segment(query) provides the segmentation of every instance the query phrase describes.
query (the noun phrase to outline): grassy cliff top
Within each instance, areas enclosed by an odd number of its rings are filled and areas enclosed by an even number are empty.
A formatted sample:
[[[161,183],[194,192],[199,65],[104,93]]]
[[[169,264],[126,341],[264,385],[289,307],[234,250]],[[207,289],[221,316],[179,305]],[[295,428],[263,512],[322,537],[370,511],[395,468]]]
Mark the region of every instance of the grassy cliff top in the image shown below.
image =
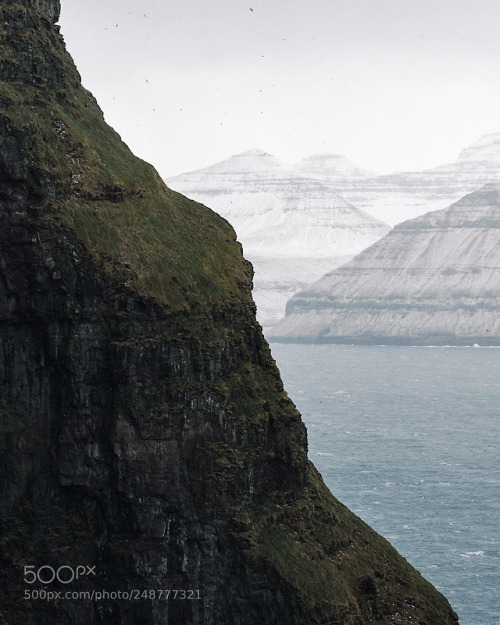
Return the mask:
[[[133,155],[114,130],[109,127],[92,95],[81,86],[79,75],[59,33],[58,28],[36,2],[30,7],[18,1],[8,0],[0,7],[0,163],[11,179],[27,182],[48,200],[44,214],[56,223],[72,230],[107,269],[140,293],[155,297],[170,310],[214,307],[237,298],[249,300],[252,273],[249,264],[244,261],[232,227],[223,219],[205,207],[187,199],[167,188],[153,167]],[[9,152],[9,139],[14,133],[19,137],[22,153]]]

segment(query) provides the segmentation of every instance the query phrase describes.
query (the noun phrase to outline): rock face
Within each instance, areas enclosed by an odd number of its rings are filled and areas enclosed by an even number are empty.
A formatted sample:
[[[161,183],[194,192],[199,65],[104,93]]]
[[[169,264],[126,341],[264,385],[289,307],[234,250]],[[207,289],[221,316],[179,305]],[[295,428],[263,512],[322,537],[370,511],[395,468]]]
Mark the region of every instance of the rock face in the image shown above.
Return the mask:
[[[333,498],[308,459],[305,427],[282,387],[279,374],[256,321],[251,292],[251,270],[229,224],[208,209],[167,189],[150,166],[135,158],[105,122],[93,98],[84,89],[52,19],[35,0],[5,0],[0,8],[0,491],[1,550],[0,623],[11,625],[227,625],[264,623],[274,625],[425,623],[452,625],[458,621],[447,601],[381,538]]]
[[[37,4],[42,11],[48,15],[51,20],[55,23],[59,20],[60,10],[60,0],[38,0]]]
[[[463,344],[500,345],[500,245],[500,186],[488,185],[481,190],[467,196],[447,209],[436,211],[398,225],[383,239],[337,270],[329,273],[307,290],[296,295],[288,304],[286,317],[272,331],[273,340],[296,340],[330,342],[429,344]]]
[[[283,163],[268,153],[254,149],[207,168],[171,178],[166,181],[171,187],[208,206],[230,221],[243,245],[245,256],[253,263],[255,270],[254,296],[256,301],[258,318],[264,326],[271,325],[283,317],[286,302],[293,294],[316,280],[386,234],[390,227],[354,207],[337,194],[335,184],[309,175]],[[338,156],[334,164],[329,160],[324,164],[331,176],[334,167],[355,178],[361,175],[355,165]]]
[[[338,193],[359,208],[391,225],[413,218],[431,211],[445,208],[465,195],[476,190],[489,183],[494,183],[500,179],[500,133],[484,135],[475,143],[462,151],[455,162],[420,172],[406,172],[377,176],[356,168],[344,166],[336,167],[340,157],[335,156],[321,155],[307,159],[297,166],[312,176],[334,183]]]

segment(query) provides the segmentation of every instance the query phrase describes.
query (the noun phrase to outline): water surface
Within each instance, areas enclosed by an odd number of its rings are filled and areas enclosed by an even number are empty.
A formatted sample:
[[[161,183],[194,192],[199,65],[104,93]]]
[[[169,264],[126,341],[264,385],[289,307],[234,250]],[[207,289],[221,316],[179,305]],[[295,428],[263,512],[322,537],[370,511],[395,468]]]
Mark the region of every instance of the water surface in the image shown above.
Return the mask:
[[[500,348],[467,348],[272,344],[271,348],[280,368],[287,391],[301,412],[308,429],[310,458],[317,466],[334,495],[388,540],[431,582],[445,594],[459,615],[461,625],[500,625],[500,549],[499,545],[500,493]]]

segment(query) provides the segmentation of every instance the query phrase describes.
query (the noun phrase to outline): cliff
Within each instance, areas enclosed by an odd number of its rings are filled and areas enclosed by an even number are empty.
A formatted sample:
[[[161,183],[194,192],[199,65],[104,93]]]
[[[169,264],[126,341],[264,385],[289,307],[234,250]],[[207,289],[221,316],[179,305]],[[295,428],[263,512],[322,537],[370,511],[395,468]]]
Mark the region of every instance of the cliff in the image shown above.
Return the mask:
[[[500,345],[500,322],[498,316],[500,301],[500,186],[488,185],[482,189],[466,196],[448,208],[431,212],[398,225],[385,237],[340,268],[327,274],[308,289],[298,294],[288,303],[286,317],[272,329],[273,340],[358,343],[392,343],[426,345]]]
[[[166,188],[152,167],[135,158],[105,122],[92,96],[83,87],[57,28],[59,2],[3,0],[0,10],[0,487],[1,552],[0,623],[11,625],[176,625],[420,623],[450,625],[458,621],[447,601],[381,538],[334,499],[307,458],[307,437],[299,415],[284,391],[277,370],[257,323],[251,293],[252,272],[228,223],[204,207]]]

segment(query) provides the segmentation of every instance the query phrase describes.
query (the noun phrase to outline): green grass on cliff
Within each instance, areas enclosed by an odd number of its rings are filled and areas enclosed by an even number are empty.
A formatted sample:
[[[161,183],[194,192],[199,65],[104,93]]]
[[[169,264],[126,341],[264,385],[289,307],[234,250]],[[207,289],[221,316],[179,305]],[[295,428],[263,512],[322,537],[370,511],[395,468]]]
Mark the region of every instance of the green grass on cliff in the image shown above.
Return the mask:
[[[26,59],[36,71],[30,82],[10,79],[0,81],[0,120],[18,133],[29,161],[29,174],[45,187],[52,200],[49,212],[54,223],[71,229],[110,274],[142,294],[155,297],[170,310],[205,309],[236,299],[246,299],[250,304],[251,269],[244,259],[232,227],[223,219],[208,209],[168,189],[152,166],[134,156],[115,131],[107,125],[94,99],[81,85],[78,73],[57,32],[51,28],[42,28],[19,2],[9,1],[0,8],[0,66],[4,67],[2,78],[23,71],[22,55],[31,57]],[[12,27],[18,15],[25,15],[26,22],[23,32]],[[31,46],[33,53],[25,52]]]
[[[292,502],[273,502],[261,508],[260,513],[253,516],[247,535],[250,553],[255,557],[262,558],[278,571],[281,576],[297,589],[297,595],[311,617],[310,623],[342,623],[353,625],[364,621],[362,615],[371,614],[369,622],[375,625],[386,625],[391,622],[424,625],[435,625],[454,622],[455,615],[440,593],[415,570],[391,545],[351,512],[331,495],[314,467],[310,465],[307,481],[299,499]]]

